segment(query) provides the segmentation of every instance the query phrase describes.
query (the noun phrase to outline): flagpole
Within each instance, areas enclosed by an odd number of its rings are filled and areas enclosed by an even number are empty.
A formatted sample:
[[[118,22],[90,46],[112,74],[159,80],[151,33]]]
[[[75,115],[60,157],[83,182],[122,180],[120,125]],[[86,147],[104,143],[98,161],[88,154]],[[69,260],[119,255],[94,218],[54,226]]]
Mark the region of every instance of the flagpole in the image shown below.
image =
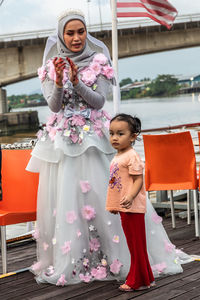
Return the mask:
[[[112,55],[113,67],[115,72],[116,82],[116,86],[113,86],[113,98],[114,114],[119,113],[120,109],[120,96],[118,78],[118,42],[117,23],[117,13],[116,0],[111,0],[111,4],[112,22]]]

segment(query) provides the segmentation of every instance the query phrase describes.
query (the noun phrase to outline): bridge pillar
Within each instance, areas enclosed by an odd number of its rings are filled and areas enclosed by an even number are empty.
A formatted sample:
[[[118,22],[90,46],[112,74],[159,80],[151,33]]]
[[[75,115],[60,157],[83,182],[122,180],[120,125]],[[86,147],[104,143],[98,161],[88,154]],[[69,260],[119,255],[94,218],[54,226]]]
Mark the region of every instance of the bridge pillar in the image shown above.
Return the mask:
[[[7,104],[6,89],[0,88],[0,114],[7,113],[8,111]]]

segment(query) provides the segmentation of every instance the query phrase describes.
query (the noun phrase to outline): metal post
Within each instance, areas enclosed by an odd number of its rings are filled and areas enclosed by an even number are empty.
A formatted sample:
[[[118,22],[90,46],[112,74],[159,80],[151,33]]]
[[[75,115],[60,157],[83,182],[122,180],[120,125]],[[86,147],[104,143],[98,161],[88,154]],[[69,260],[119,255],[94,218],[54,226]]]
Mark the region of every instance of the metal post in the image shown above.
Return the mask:
[[[158,203],[163,202],[169,201],[168,200],[168,195],[167,191],[163,190],[164,191],[157,191],[156,194],[156,202],[160,202]]]
[[[7,103],[6,90],[2,88],[0,88],[0,112],[1,114],[6,113],[8,112],[7,105]]]
[[[170,190],[170,202],[171,210],[172,224],[172,228],[175,228],[176,227],[175,220],[175,216],[174,203],[173,196],[173,192],[174,191]]]
[[[1,248],[2,260],[2,264],[3,274],[7,273],[7,259],[6,244],[6,226],[0,226],[1,228]]]
[[[118,82],[118,42],[117,23],[117,17],[116,0],[111,0],[111,4],[112,20],[112,56],[113,66],[115,73],[116,82],[116,86],[113,86],[113,97],[114,113],[118,113],[120,110],[120,103]]]

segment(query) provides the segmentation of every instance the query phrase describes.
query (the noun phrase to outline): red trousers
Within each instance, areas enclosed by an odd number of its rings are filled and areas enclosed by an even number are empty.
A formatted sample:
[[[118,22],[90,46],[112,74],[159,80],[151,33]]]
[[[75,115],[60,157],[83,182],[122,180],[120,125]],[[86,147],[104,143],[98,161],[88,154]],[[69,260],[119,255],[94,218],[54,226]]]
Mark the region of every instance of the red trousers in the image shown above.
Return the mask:
[[[145,222],[143,213],[128,213],[120,212],[122,226],[127,242],[131,257],[131,263],[129,272],[126,279],[126,284],[132,288],[137,289],[142,286],[148,286],[154,281],[154,277],[151,268],[148,257],[146,245]]]

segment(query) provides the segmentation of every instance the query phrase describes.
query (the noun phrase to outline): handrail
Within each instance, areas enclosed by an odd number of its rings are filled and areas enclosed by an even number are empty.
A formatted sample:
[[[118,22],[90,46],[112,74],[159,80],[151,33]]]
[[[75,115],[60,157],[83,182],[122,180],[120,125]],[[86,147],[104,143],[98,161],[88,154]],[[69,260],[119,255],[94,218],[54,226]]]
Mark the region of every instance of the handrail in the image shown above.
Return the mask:
[[[171,126],[170,125],[165,127],[154,128],[146,129],[141,130],[142,134],[144,132],[152,132],[157,131],[168,130],[177,129],[185,127],[185,128],[190,127],[195,127],[200,126],[200,123],[189,123],[185,124],[182,124]]]

